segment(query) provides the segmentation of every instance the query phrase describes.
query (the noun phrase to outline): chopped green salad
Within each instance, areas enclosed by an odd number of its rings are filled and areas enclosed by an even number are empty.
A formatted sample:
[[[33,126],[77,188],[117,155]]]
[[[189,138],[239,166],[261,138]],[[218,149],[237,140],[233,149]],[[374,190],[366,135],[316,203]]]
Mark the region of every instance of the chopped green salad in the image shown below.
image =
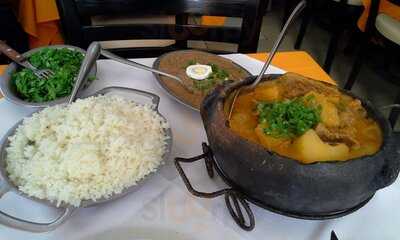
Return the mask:
[[[31,102],[42,102],[51,101],[61,97],[65,97],[71,93],[75,79],[79,71],[84,55],[80,52],[66,48],[54,49],[56,48],[45,48],[33,54],[28,59],[30,63],[39,69],[49,69],[54,72],[54,76],[47,79],[41,79],[34,75],[33,71],[29,69],[23,69],[17,72],[12,75],[12,80],[16,87],[18,94],[25,100]]]
[[[320,121],[321,106],[316,104],[315,101],[314,96],[310,95],[311,96],[297,98],[290,100],[279,101],[271,103],[261,102],[257,104],[257,111],[259,115],[259,123],[264,126],[263,130],[266,135],[270,135],[277,138],[291,138],[302,135],[308,130],[317,125]]]

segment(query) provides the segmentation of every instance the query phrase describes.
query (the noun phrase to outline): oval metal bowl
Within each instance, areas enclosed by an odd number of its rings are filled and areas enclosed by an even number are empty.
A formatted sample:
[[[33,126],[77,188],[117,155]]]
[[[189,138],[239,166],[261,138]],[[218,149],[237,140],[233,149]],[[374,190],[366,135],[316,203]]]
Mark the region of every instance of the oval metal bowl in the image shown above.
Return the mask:
[[[69,96],[62,97],[52,101],[43,102],[39,103],[26,101],[22,99],[18,94],[15,86],[12,81],[11,77],[13,73],[17,71],[20,67],[15,63],[11,63],[6,69],[0,80],[0,88],[1,92],[6,99],[7,100],[18,105],[22,105],[22,106],[38,108],[39,107],[46,107],[56,105],[62,103],[64,103],[68,101]],[[32,49],[22,54],[26,59],[33,54],[45,48],[53,48],[57,49],[66,48],[80,52],[85,55],[86,51],[78,47],[73,46],[69,45],[52,45],[49,46]],[[88,75],[90,77],[96,76],[97,68],[95,64]],[[89,86],[91,82],[85,79],[83,83],[83,89]]]
[[[246,69],[238,64],[231,60],[212,53],[196,50],[177,50],[179,51],[174,51],[166,53],[158,57],[153,64],[153,68],[158,70],[165,71],[165,70],[160,68],[160,62],[165,58],[171,55],[181,54],[185,54],[190,53],[196,55],[200,55],[198,54],[209,56],[217,57],[225,61],[229,62],[234,66],[244,72],[247,76],[247,77],[251,76],[250,72]],[[172,98],[181,104],[196,111],[200,111],[200,108],[197,107],[177,94],[172,89],[167,86],[163,80],[164,77],[156,73],[153,73],[160,87]],[[183,87],[181,89],[185,90]]]
[[[0,224],[27,231],[36,232],[45,232],[53,230],[59,226],[69,218],[73,212],[80,208],[84,208],[103,203],[110,202],[135,191],[145,183],[147,179],[148,179],[158,171],[163,164],[162,164],[154,171],[143,178],[136,184],[124,189],[121,193],[113,195],[107,198],[102,198],[95,201],[89,200],[83,200],[78,208],[69,204],[63,203],[58,207],[56,207],[56,203],[51,201],[30,196],[17,189],[19,188],[8,178],[6,170],[6,161],[7,154],[6,149],[9,145],[9,137],[12,136],[17,128],[22,123],[22,119],[10,129],[2,139],[0,149],[0,199],[6,192],[13,192],[19,195],[34,201],[58,208],[63,210],[62,215],[52,222],[48,223],[36,223],[14,217],[0,211]],[[109,87],[101,90],[90,96],[107,95],[117,95],[140,104],[149,103],[149,99],[153,105],[153,109],[166,121],[168,120],[159,113],[158,107],[160,99],[158,96],[148,92],[134,89],[119,87]],[[172,133],[170,128],[166,130],[167,142],[166,151],[163,156],[163,163],[165,164],[169,158],[172,145]]]

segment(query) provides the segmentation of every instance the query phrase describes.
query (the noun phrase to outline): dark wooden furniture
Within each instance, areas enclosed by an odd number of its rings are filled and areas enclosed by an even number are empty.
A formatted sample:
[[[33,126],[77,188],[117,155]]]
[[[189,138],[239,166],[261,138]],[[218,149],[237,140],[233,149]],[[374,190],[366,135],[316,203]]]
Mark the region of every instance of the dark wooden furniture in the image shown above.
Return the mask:
[[[382,52],[384,55],[383,69],[379,72],[382,77],[399,86],[400,86],[400,76],[397,74],[391,72],[391,65],[395,60],[400,58],[400,44],[392,41],[380,33],[380,32],[376,27],[376,20],[379,12],[379,8],[380,0],[372,0],[371,3],[369,15],[367,22],[365,31],[359,33],[363,35],[362,36],[359,49],[356,55],[356,57],[347,81],[344,87],[346,89],[351,90],[363,65],[368,57],[369,49],[372,39],[379,39],[383,44],[384,48]],[[400,114],[400,108],[393,108],[390,114],[389,118],[390,124],[394,127]],[[394,103],[400,105],[400,89],[399,89]],[[400,5],[400,0],[394,0],[390,2],[392,2],[395,4]]]
[[[0,40],[6,41],[10,46],[20,52],[26,52],[29,48],[28,41],[28,37],[19,24],[11,6],[12,3],[6,0],[7,1],[0,1]],[[0,64],[10,63],[10,61],[8,57],[0,55]]]
[[[318,19],[321,26],[330,32],[330,39],[327,52],[323,66],[324,70],[328,73],[330,72],[337,48],[339,42],[344,32],[347,30],[353,31],[356,27],[356,22],[362,11],[362,7],[357,5],[352,5],[347,2],[349,0],[342,0],[338,1],[330,0],[307,0],[307,7],[304,12],[299,32],[294,47],[296,49],[300,49],[308,27],[312,19]],[[300,0],[285,0],[285,7],[283,20],[285,20],[293,7]]]
[[[67,43],[86,48],[91,41],[146,39],[172,39],[177,41],[176,45],[165,48],[147,48],[113,49],[115,53],[125,56],[134,57],[158,56],[163,52],[187,47],[186,40],[197,40],[238,43],[238,52],[245,53],[256,52],[262,20],[266,5],[266,0],[143,0],[57,0],[64,34]],[[91,25],[91,16],[104,15],[108,16],[119,15],[128,15],[134,17],[161,15],[176,15],[176,24],[140,24],[97,26]],[[207,15],[216,16],[239,17],[243,19],[242,27],[213,26],[193,25],[187,23],[188,15]]]

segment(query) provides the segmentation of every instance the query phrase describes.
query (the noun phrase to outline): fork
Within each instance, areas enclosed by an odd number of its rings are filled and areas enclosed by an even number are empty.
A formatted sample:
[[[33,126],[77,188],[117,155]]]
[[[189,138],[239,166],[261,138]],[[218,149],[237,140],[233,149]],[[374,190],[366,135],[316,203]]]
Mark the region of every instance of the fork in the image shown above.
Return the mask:
[[[7,56],[16,63],[21,66],[25,68],[27,68],[33,71],[33,72],[38,78],[43,79],[47,79],[53,76],[54,72],[48,69],[38,69],[34,66],[24,57],[19,53],[6,44],[4,41],[0,40],[0,52],[1,52]]]

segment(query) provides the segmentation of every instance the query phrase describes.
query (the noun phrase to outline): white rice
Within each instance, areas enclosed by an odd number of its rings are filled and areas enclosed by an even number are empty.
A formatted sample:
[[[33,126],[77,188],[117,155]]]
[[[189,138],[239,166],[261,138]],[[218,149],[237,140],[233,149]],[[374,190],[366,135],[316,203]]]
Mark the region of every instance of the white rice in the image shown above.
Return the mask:
[[[166,150],[166,130],[168,126],[162,117],[149,106],[137,104],[119,97],[100,96],[79,100],[69,106],[56,106],[47,108],[29,118],[24,119],[23,124],[18,127],[14,136],[10,136],[10,145],[7,149],[6,169],[10,178],[18,187],[22,191],[31,196],[56,202],[58,206],[61,202],[79,206],[82,200],[96,200],[120,193],[123,189],[136,184],[141,178],[154,171],[161,164],[163,155]]]

